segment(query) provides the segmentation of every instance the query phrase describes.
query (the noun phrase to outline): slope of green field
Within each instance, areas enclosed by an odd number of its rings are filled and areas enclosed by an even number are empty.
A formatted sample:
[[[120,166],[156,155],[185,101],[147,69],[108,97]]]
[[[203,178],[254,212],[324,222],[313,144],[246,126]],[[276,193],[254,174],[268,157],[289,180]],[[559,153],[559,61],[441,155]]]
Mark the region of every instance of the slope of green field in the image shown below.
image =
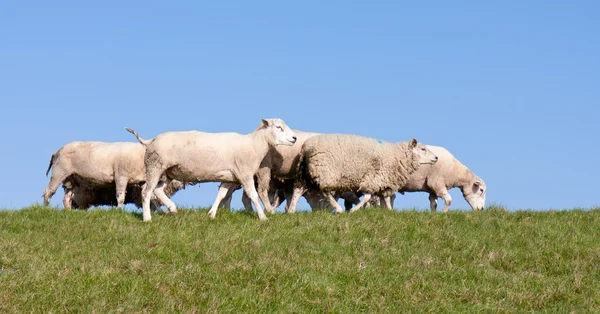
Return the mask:
[[[0,212],[0,312],[220,312],[341,312],[345,313],[400,312],[502,312],[547,311],[564,313],[600,311],[600,209],[538,212],[519,211],[511,212],[495,207],[482,212],[452,211],[446,214],[407,210],[399,211],[371,208],[351,214],[335,215],[328,212],[301,212],[291,215],[273,214],[268,221],[260,222],[254,214],[220,210],[215,220],[210,220],[205,209],[182,210],[178,215],[154,215],[151,223],[143,223],[139,214],[118,210],[66,211],[41,207],[31,207],[20,210]]]

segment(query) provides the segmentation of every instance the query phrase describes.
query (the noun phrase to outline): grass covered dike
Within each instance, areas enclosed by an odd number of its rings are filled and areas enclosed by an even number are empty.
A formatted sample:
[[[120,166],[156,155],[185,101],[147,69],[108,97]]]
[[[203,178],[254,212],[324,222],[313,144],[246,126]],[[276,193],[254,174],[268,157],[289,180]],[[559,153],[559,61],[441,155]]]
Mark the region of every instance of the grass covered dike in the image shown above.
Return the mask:
[[[324,211],[269,215],[269,221],[261,222],[253,214],[220,210],[215,220],[209,220],[206,209],[181,210],[177,215],[154,215],[151,223],[142,223],[140,214],[114,209],[99,209],[87,211],[67,211],[35,206],[27,208],[0,212],[0,312],[199,312],[269,313],[294,312],[392,313],[405,312],[600,312],[600,209],[553,211],[509,211],[495,206],[480,212],[454,210],[447,213],[408,210],[392,211],[376,208],[362,209],[356,213],[336,215]]]

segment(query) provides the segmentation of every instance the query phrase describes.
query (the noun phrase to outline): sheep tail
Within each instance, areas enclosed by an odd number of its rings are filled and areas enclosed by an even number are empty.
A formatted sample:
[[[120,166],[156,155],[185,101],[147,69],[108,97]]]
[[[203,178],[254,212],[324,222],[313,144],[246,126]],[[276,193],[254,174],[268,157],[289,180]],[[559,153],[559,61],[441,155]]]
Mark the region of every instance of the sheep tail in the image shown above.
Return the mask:
[[[146,147],[146,146],[151,142],[143,139],[142,139],[136,131],[130,128],[126,127],[125,129],[129,132],[133,134],[137,139],[140,143]]]
[[[46,175],[47,177],[50,171],[53,166],[53,164],[56,159],[58,152],[58,151],[53,154],[52,154],[49,165],[46,172]]]

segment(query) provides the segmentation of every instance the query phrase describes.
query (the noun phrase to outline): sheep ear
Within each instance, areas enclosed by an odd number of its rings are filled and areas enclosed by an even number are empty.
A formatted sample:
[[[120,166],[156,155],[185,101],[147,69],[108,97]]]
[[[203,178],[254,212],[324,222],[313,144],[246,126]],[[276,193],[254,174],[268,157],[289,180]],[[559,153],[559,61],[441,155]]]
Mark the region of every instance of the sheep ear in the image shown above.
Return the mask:
[[[266,119],[263,118],[262,121],[264,127],[268,127],[270,125],[270,121]]]
[[[411,142],[411,144],[412,148],[416,147],[418,142],[417,141],[414,137]]]

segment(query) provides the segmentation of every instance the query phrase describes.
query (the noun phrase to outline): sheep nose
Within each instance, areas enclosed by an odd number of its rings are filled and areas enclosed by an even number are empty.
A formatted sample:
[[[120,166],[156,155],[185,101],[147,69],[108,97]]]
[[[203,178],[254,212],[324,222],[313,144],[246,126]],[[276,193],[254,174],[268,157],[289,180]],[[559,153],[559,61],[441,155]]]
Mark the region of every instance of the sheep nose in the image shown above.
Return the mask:
[[[435,158],[435,161],[439,160],[438,159],[437,155]]]
[[[295,143],[297,139],[297,137],[295,136],[292,137],[292,142]]]

